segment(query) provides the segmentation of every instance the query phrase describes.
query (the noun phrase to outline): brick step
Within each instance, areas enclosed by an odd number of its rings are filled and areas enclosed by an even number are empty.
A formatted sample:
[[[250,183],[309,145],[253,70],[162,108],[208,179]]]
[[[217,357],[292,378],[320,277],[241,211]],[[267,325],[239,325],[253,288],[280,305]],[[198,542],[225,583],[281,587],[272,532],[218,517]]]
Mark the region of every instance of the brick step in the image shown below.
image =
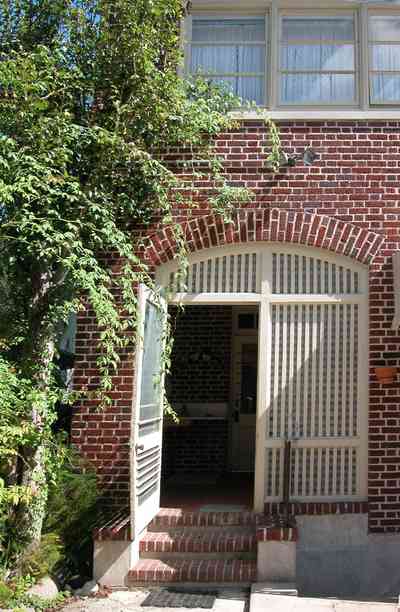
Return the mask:
[[[203,535],[212,531],[216,531],[220,534],[224,534],[227,536],[234,534],[239,535],[255,534],[256,530],[269,524],[261,524],[257,526],[224,525],[218,526],[192,527],[188,526],[168,527],[163,529],[159,528],[155,528],[147,529],[146,533],[150,533],[154,534],[161,533],[167,533],[178,537],[191,534],[192,535]]]
[[[128,586],[147,584],[189,583],[226,584],[224,583],[247,585],[257,580],[257,565],[255,560],[221,560],[211,559],[205,560],[161,559],[142,559],[128,572]]]
[[[246,554],[246,558],[254,558],[257,548],[256,534],[254,528],[239,529],[221,529],[217,530],[212,528],[194,529],[187,528],[170,532],[148,532],[141,538],[139,546],[141,558],[148,558],[155,555],[161,558],[168,554],[212,555],[225,558],[234,558],[238,553],[243,560],[242,554]]]
[[[259,514],[249,511],[235,512],[189,512],[181,509],[169,508],[161,508],[159,512],[150,524],[147,530],[154,531],[166,531],[171,528],[182,527],[204,527],[237,526],[256,526],[265,523],[265,515]]]

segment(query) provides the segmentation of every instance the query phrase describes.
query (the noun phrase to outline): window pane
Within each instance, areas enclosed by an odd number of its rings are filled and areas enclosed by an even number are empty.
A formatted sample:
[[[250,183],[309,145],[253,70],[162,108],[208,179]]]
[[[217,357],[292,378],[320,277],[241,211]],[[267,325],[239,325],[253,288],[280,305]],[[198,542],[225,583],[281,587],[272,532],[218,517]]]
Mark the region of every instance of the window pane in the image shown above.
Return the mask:
[[[192,26],[192,36],[190,72],[194,74],[216,75],[210,80],[215,83],[224,83],[232,92],[246,101],[252,101],[262,105],[264,100],[265,66],[265,18],[247,19],[233,19],[203,20],[194,18]]]
[[[238,19],[204,20],[194,18],[192,24],[192,42],[248,42],[265,41],[265,18],[242,20]]]
[[[163,314],[152,302],[147,302],[146,305],[143,344],[142,377],[141,384],[140,407],[140,421],[145,420],[161,416],[161,391],[159,381],[161,370],[162,338],[163,336]]]
[[[247,72],[260,72],[264,73],[265,69],[265,46],[243,46],[238,48],[238,72],[246,73]]]
[[[379,16],[374,17],[370,17],[370,38],[374,40],[391,41],[400,41],[400,17],[394,16],[389,16],[385,17]]]
[[[374,44],[372,47],[372,70],[400,70],[400,45],[384,45]]]
[[[200,46],[193,45],[191,55],[191,67],[190,69],[192,74],[203,73],[212,73],[216,74],[237,72],[237,65],[238,67],[236,48],[235,46]]]
[[[263,104],[264,96],[264,77],[245,77],[239,76],[237,77],[217,77],[210,79],[211,82],[223,85],[227,87],[236,95],[243,99],[243,101],[254,102],[259,105]]]
[[[400,74],[377,74],[371,76],[371,87],[372,103],[400,103]]]
[[[285,104],[298,103],[302,104],[325,103],[350,103],[354,102],[355,96],[355,79],[354,75],[344,74],[320,75],[322,74],[283,74],[281,77],[281,102]]]
[[[239,77],[238,82],[237,95],[246,101],[250,102],[254,102],[259,105],[263,104],[264,96],[264,78],[260,77]]]
[[[297,45],[283,46],[281,50],[281,68],[285,70],[344,70],[354,70],[355,65],[354,58],[354,45],[319,45],[312,44],[308,45]]]
[[[303,104],[334,103],[349,104],[354,103],[356,95],[355,74],[336,74],[340,71],[355,72],[355,44],[351,42],[355,39],[354,17],[298,17],[283,17],[282,24],[280,59],[280,71],[287,71],[294,74],[280,74],[280,101],[284,104]],[[305,71],[315,72],[315,74],[305,74]]]
[[[216,74],[250,72],[264,73],[265,69],[265,46],[233,46],[229,45],[221,46],[217,45],[209,46],[202,46],[192,45],[190,72],[193,74],[201,73]]]
[[[370,73],[370,95],[372,104],[399,104],[400,98],[400,17],[396,16],[371,16],[369,22],[369,35],[371,40],[393,42],[393,44],[384,44],[370,43],[370,59],[371,69],[377,73]],[[391,73],[383,73],[379,74],[379,71],[398,71]]]
[[[341,18],[329,17],[324,18],[292,17],[282,18],[282,41],[297,40],[308,40],[312,41],[317,40],[349,41],[354,39],[354,21],[353,17],[346,18],[340,17]]]
[[[208,79],[212,83],[213,83],[217,84],[226,88],[230,90],[234,93],[238,92],[237,91],[237,77],[216,77]]]

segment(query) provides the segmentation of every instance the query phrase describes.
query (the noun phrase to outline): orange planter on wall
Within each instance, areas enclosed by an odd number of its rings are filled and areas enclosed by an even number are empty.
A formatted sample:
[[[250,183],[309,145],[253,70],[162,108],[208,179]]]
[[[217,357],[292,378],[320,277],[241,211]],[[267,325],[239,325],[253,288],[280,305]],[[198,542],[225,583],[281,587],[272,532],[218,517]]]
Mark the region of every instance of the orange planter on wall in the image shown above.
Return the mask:
[[[391,366],[381,366],[375,368],[375,373],[379,383],[385,384],[389,384],[394,382],[396,378],[397,374],[397,367]]]

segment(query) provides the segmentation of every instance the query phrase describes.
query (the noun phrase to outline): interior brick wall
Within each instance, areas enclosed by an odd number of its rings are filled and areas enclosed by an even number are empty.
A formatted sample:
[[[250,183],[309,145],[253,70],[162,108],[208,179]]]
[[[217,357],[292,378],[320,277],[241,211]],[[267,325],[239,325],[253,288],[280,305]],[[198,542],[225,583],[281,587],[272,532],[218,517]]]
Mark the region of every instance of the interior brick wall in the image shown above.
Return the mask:
[[[186,424],[165,429],[163,440],[163,477],[178,473],[224,473],[227,468],[228,444],[228,420],[206,420],[208,421],[194,420]]]
[[[188,306],[182,311],[175,308],[169,308],[174,338],[171,372],[166,385],[168,398],[172,406],[176,403],[210,403],[219,402],[228,403],[230,399],[231,375],[232,308],[228,306]],[[198,421],[184,422],[178,427],[169,427],[164,430],[163,439],[163,476],[167,477],[172,474],[187,472],[213,472],[220,473],[226,470],[228,446],[228,421]]]
[[[176,309],[170,309],[174,334],[174,340],[171,372],[167,382],[167,394],[171,403],[178,402],[228,402],[230,397],[232,320],[232,308],[228,306],[188,306],[183,312]]]
[[[226,226],[210,214],[207,202],[213,188],[212,181],[199,180],[197,186],[197,208],[181,205],[174,210],[176,222],[182,223],[189,250],[253,240],[285,241],[317,246],[354,257],[370,265],[369,380],[369,523],[371,532],[400,531],[400,382],[382,386],[375,378],[374,367],[378,365],[399,365],[399,331],[391,329],[394,308],[391,254],[400,247],[400,121],[285,121],[280,124],[283,147],[287,153],[302,153],[305,147],[311,146],[319,153],[319,160],[310,167],[298,165],[273,175],[267,165],[268,137],[263,121],[244,121],[237,129],[219,135],[215,142],[215,150],[224,161],[226,178],[230,185],[246,186],[254,190],[255,198],[239,209],[232,225]],[[127,491],[129,467],[126,441],[129,437],[129,414],[133,389],[133,363],[129,354],[116,378],[115,405],[105,414],[91,414],[92,407],[86,403],[76,414],[72,431],[73,441],[94,464],[111,491],[118,497],[122,490]],[[78,329],[76,386],[96,376],[90,345],[94,332],[91,317],[82,314]],[[155,227],[147,233],[151,238],[148,249],[141,254],[153,267],[169,260],[175,249],[172,232]],[[171,148],[164,155],[173,170],[183,178],[187,170],[182,164],[194,155],[189,149]]]

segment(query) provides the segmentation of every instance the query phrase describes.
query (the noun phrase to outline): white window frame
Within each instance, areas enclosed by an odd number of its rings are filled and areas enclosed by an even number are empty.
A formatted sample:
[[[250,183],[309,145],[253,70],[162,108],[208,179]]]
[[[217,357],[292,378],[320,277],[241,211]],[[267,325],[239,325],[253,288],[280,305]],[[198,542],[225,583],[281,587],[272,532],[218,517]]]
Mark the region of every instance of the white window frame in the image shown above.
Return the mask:
[[[368,66],[368,100],[370,107],[375,108],[395,107],[400,107],[400,96],[397,102],[388,102],[384,101],[380,102],[372,102],[372,75],[375,73],[381,74],[390,73],[397,73],[400,77],[400,69],[395,71],[373,70],[372,63],[372,53],[373,45],[376,44],[390,45],[390,44],[398,46],[399,52],[400,54],[400,40],[395,41],[385,40],[383,41],[372,39],[370,25],[372,17],[381,17],[385,18],[396,17],[400,19],[400,15],[399,11],[395,12],[392,10],[388,10],[370,9],[368,13],[367,33],[368,39],[367,38],[368,52],[367,58]]]
[[[369,19],[371,15],[400,16],[400,8],[388,5],[381,7],[370,7],[364,3],[349,7],[348,3],[343,1],[338,2],[321,0],[320,7],[311,10],[305,3],[292,0],[273,0],[269,2],[252,2],[251,7],[247,8],[242,0],[232,0],[216,4],[208,0],[194,0],[192,13],[196,18],[215,19],[222,18],[265,17],[266,29],[266,46],[265,105],[257,108],[266,110],[271,118],[276,120],[305,119],[313,120],[330,119],[342,119],[355,120],[370,119],[386,121],[400,119],[400,104],[385,103],[377,104],[370,103],[370,68]],[[355,21],[355,58],[357,102],[353,105],[321,103],[302,105],[279,105],[280,21],[282,15],[293,15],[297,13],[315,16],[353,14]],[[191,35],[191,15],[184,20],[185,56],[186,73],[189,59]],[[241,119],[259,117],[259,110],[238,109],[230,114]]]
[[[269,87],[268,82],[270,74],[268,67],[270,42],[269,39],[269,17],[268,12],[253,12],[250,11],[245,13],[247,14],[234,12],[224,13],[210,13],[194,14],[187,18],[185,26],[185,55],[184,59],[185,73],[190,75],[191,51],[193,44],[202,44],[198,42],[192,43],[192,37],[193,17],[197,20],[240,20],[264,19],[265,38],[264,42],[260,41],[256,43],[265,47],[265,68],[264,73],[246,72],[215,74],[204,74],[205,78],[232,77],[260,77],[264,79],[264,88],[263,97],[264,103],[260,107],[266,107],[268,101]],[[210,42],[209,45],[231,45],[236,43],[222,42],[224,43]],[[239,44],[244,46],[248,45],[252,45],[255,43],[240,42]]]
[[[360,104],[360,82],[359,75],[360,71],[359,50],[360,44],[359,27],[356,10],[316,10],[312,9],[298,10],[284,9],[279,12],[279,17],[278,30],[279,34],[278,47],[278,64],[276,77],[277,83],[277,107],[282,108],[302,107],[305,108],[315,107],[358,108]],[[354,70],[344,71],[313,71],[309,70],[295,71],[283,70],[281,66],[282,30],[283,19],[289,17],[308,17],[316,20],[321,19],[340,17],[347,17],[353,19],[354,27],[354,41],[340,41],[342,44],[354,44]],[[284,103],[280,101],[281,78],[284,73],[314,73],[319,75],[324,74],[350,74],[354,75],[355,85],[355,96],[354,103],[340,102],[313,102],[302,104],[297,102],[291,103]],[[311,39],[302,39],[300,43],[309,44],[313,43]],[[323,42],[329,43],[329,40]]]

